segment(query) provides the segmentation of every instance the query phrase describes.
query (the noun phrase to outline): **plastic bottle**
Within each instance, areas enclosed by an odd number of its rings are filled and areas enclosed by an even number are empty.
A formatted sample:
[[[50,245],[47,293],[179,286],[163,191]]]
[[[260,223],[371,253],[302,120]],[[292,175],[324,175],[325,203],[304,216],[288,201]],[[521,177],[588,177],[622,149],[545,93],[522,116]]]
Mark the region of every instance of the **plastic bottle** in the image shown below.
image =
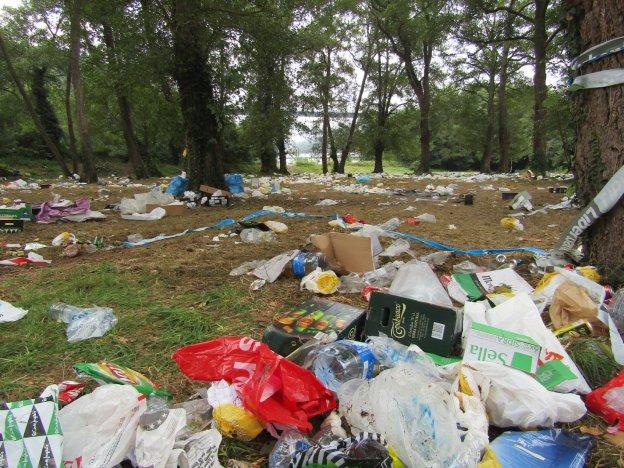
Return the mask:
[[[314,271],[318,267],[325,268],[325,254],[318,252],[301,252],[290,262],[289,267],[293,276],[300,279]]]
[[[61,321],[65,323],[69,323],[74,320],[84,317],[90,314],[93,310],[78,307],[70,305],[63,303],[56,303],[51,305],[48,311],[50,317],[56,320]]]
[[[381,224],[378,227],[384,230],[387,230],[392,231],[399,227],[401,223],[400,219],[396,217],[392,218]]]
[[[275,234],[271,231],[262,231],[255,228],[249,229],[243,229],[240,234],[241,241],[248,243],[273,242],[277,238]]]
[[[318,353],[311,353],[306,361],[305,367],[312,370],[316,376],[326,387],[335,392],[337,391],[341,384],[353,379],[369,379],[373,377],[377,362],[373,354],[367,345],[359,342],[348,340],[340,340],[319,348]]]

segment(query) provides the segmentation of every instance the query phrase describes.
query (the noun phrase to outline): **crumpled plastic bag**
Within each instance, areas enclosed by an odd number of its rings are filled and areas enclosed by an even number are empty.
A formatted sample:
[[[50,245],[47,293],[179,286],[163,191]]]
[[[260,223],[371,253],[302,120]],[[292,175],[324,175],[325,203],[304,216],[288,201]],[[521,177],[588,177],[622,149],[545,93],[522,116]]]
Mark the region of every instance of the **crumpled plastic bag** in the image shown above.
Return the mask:
[[[160,206],[153,209],[153,210],[148,213],[141,213],[123,214],[121,215],[122,219],[129,220],[148,221],[152,221],[162,219],[166,214],[166,210]]]
[[[464,305],[463,334],[466,337],[473,321],[528,336],[543,347],[540,356],[539,365],[554,359],[561,360],[577,377],[576,379],[568,380],[556,386],[554,390],[558,392],[566,393],[574,391],[584,394],[591,390],[587,383],[574,362],[569,356],[559,341],[545,325],[536,306],[530,297],[528,293],[521,293],[493,308],[486,310],[482,304],[469,302]]]
[[[612,425],[617,422],[617,426],[620,431],[624,430],[624,371],[622,371],[605,385],[595,389],[587,395],[586,402],[588,409],[594,413],[602,416],[607,423]]]
[[[218,459],[219,448],[222,438],[221,434],[215,429],[212,429],[196,433],[187,438],[176,440],[173,450],[167,461],[166,468],[221,468],[222,466]]]
[[[440,282],[437,276],[432,270],[427,263],[416,260],[413,260],[401,266],[398,271],[389,289],[392,294],[413,299],[419,301],[444,307],[453,307],[453,304],[447,292]]]
[[[251,273],[254,276],[258,278],[272,283],[279,278],[288,263],[299,254],[299,250],[294,250],[281,254],[280,254],[261,264],[255,267]]]
[[[484,408],[479,400],[469,395],[461,395],[461,400],[455,396],[450,382],[427,375],[417,366],[401,362],[396,367],[382,372],[370,381],[353,380],[343,385],[338,392],[340,414],[345,417],[354,432],[377,432],[383,436],[405,466],[422,467],[457,466],[474,466],[481,457],[481,453],[488,442],[487,430],[488,426]]]
[[[191,345],[179,349],[172,355],[183,373],[193,380],[210,381],[225,380],[235,386],[243,402],[244,407],[265,423],[276,424],[305,431],[311,430],[312,426],[309,421],[311,417],[328,412],[337,406],[332,393],[321,384],[313,374],[271,351],[267,345],[246,337],[225,337]]]
[[[135,452],[136,461],[139,467],[160,468],[166,468],[168,460],[173,450],[177,435],[185,428],[186,422],[186,411],[183,409],[164,409],[153,412],[146,411],[141,417],[136,435]]]
[[[97,307],[85,308],[83,314],[79,314],[71,319],[68,323],[66,334],[68,342],[72,343],[92,338],[102,337],[117,324],[118,320],[110,307]]]
[[[24,317],[28,312],[27,310],[13,306],[13,305],[7,302],[0,300],[0,323],[3,323],[16,321]]]
[[[549,391],[530,375],[516,369],[496,363],[476,361],[462,364],[454,387],[459,389],[465,393],[478,396],[484,403],[491,424],[500,427],[510,427],[517,426],[524,429],[540,426],[551,427],[558,422],[575,422],[586,414],[586,409],[581,397],[575,394],[564,394]]]
[[[121,462],[135,447],[136,434],[140,417],[146,410],[145,398],[131,386],[109,384],[98,387],[91,393],[79,398],[59,411],[59,419],[64,433],[63,458],[64,467],[71,468],[102,466],[111,467]]]
[[[407,240],[403,239],[396,239],[392,244],[387,247],[384,251],[379,254],[381,256],[393,257],[401,255],[403,253],[409,253],[411,245]]]
[[[301,279],[300,289],[306,289],[312,292],[326,295],[335,293],[341,283],[340,279],[336,274],[336,273],[330,270],[324,272],[319,266],[313,271]]]
[[[549,313],[554,329],[558,329],[580,319],[596,319],[598,310],[597,306],[589,296],[585,288],[565,280],[555,291],[551,305],[549,309]]]

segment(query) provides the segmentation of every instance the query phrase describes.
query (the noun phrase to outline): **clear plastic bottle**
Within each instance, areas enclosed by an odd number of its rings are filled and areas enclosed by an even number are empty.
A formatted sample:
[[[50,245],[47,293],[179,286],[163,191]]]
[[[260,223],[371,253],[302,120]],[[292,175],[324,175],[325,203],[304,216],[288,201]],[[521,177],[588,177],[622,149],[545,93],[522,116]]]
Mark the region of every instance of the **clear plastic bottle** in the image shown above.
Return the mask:
[[[276,240],[277,236],[271,231],[262,231],[258,229],[254,228],[248,229],[243,229],[240,234],[241,240],[246,243],[252,243],[271,242]]]
[[[329,389],[336,392],[341,385],[346,382],[353,379],[368,379],[372,378],[376,369],[377,361],[370,349],[366,344],[354,341],[346,340],[340,340],[319,348],[318,352],[309,354],[305,367],[313,371],[318,379]]]
[[[75,320],[86,316],[92,313],[92,310],[84,308],[77,307],[63,303],[56,303],[51,305],[48,311],[50,317],[56,320],[61,321],[65,323],[69,323]]]

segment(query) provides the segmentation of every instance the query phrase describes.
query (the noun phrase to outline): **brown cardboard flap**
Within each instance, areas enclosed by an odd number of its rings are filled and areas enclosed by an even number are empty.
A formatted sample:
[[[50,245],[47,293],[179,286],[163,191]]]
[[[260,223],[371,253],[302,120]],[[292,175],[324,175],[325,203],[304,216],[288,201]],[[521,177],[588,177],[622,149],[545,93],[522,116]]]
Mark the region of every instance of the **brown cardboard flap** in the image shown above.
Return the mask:
[[[167,216],[172,216],[181,215],[185,214],[187,209],[185,205],[166,205],[150,204],[146,204],[146,213],[150,212],[157,207],[161,207],[165,209]]]
[[[220,191],[222,196],[224,196],[228,198],[230,198],[234,195],[232,193],[228,191],[223,189],[219,189],[211,186],[205,185],[201,185],[199,188],[200,191],[208,194],[213,195],[215,192]]]
[[[342,233],[331,232],[325,235],[318,235],[312,236],[311,240],[314,245],[330,259],[340,263],[344,270],[351,272],[362,273],[370,271],[374,269],[374,265],[372,243],[370,237],[365,237]]]

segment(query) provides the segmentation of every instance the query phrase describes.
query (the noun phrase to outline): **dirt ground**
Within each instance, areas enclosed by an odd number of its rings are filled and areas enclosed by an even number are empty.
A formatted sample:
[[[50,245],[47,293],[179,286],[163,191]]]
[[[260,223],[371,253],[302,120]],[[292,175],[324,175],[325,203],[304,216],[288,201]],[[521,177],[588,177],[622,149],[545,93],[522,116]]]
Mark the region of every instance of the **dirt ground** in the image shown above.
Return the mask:
[[[37,303],[40,290],[30,289],[29,285],[52,285],[64,282],[66,291],[70,291],[75,280],[101,270],[101,265],[113,264],[130,295],[168,307],[184,306],[199,319],[191,322],[196,329],[204,318],[216,325],[205,334],[200,330],[181,332],[179,343],[170,337],[161,343],[162,331],[154,331],[149,323],[137,324],[125,336],[121,320],[110,341],[116,353],[106,348],[57,348],[68,357],[41,365],[42,356],[31,356],[32,367],[22,369],[17,383],[1,382],[8,388],[0,389],[0,399],[31,398],[34,390],[66,378],[73,378],[71,367],[76,360],[99,359],[122,359],[126,365],[144,373],[170,390],[180,402],[201,385],[189,381],[172,364],[162,364],[178,346],[224,334],[248,334],[258,339],[275,314],[286,311],[308,299],[312,294],[298,289],[298,282],[291,278],[281,278],[258,291],[248,291],[253,278],[228,276],[230,270],[249,260],[270,258],[287,250],[304,247],[309,235],[329,232],[328,220],[288,219],[267,216],[261,219],[284,221],[290,229],[275,242],[263,244],[244,244],[236,237],[223,238],[215,242],[212,237],[229,230],[208,230],[135,248],[118,247],[72,258],[64,257],[60,248],[48,248],[37,252],[53,262],[48,266],[0,267],[0,298],[14,304]],[[455,204],[449,199],[418,199],[414,196],[353,194],[335,191],[330,184],[297,183],[284,179],[281,186],[292,188],[292,194],[275,194],[266,199],[235,200],[230,207],[197,207],[180,216],[166,217],[157,221],[129,221],[121,219],[118,212],[104,209],[108,204],[118,203],[122,196],[148,191],[147,187],[105,187],[110,195],[103,200],[96,186],[73,188],[54,187],[30,191],[8,190],[0,196],[37,203],[51,199],[55,192],[68,199],[89,195],[94,210],[102,210],[107,220],[81,223],[45,224],[27,223],[23,233],[12,235],[0,235],[0,244],[38,241],[48,245],[55,236],[64,231],[72,232],[81,240],[92,240],[96,235],[103,236],[106,246],[117,246],[131,234],[140,233],[144,238],[210,225],[224,218],[238,219],[266,205],[275,205],[309,214],[350,214],[371,224],[381,223],[393,217],[401,219],[427,213],[436,215],[437,223],[403,224],[397,230],[465,249],[522,246],[552,248],[562,231],[577,213],[577,209],[553,210],[522,218],[524,231],[507,230],[500,225],[500,219],[510,214],[509,201],[502,200],[500,188],[529,191],[535,208],[561,202],[563,195],[550,193],[547,187],[567,184],[559,180],[528,180],[520,178],[501,178],[478,182],[467,182],[456,179],[383,178],[372,184],[383,183],[385,187],[424,190],[428,184],[438,185],[457,184],[455,194],[474,193],[474,205]],[[50,305],[41,303],[36,325],[41,327],[39,333],[62,340],[62,327],[47,327],[44,310]],[[498,267],[493,256],[479,257],[453,255],[440,272],[448,271],[454,264],[469,258],[477,264]],[[538,278],[528,275],[529,254],[509,254],[507,258],[525,261],[518,269],[534,285]],[[18,324],[0,324],[0,341],[17,339]],[[360,296],[335,294],[330,299],[366,307],[366,303]],[[103,286],[82,281],[76,285],[86,305],[92,303],[88,289]],[[413,250],[420,255],[435,251],[421,244],[412,243]],[[0,371],[18,373],[7,358],[3,364],[0,356]],[[336,206],[314,206],[325,197],[340,201]],[[135,312],[129,305],[122,313],[142,317],[137,310],[147,305],[141,303]],[[341,185],[356,183],[353,178],[345,178],[334,182]],[[129,361],[149,358],[153,359],[137,365]],[[0,249],[0,259],[8,258],[8,253]],[[491,183],[495,190],[484,190]]]

